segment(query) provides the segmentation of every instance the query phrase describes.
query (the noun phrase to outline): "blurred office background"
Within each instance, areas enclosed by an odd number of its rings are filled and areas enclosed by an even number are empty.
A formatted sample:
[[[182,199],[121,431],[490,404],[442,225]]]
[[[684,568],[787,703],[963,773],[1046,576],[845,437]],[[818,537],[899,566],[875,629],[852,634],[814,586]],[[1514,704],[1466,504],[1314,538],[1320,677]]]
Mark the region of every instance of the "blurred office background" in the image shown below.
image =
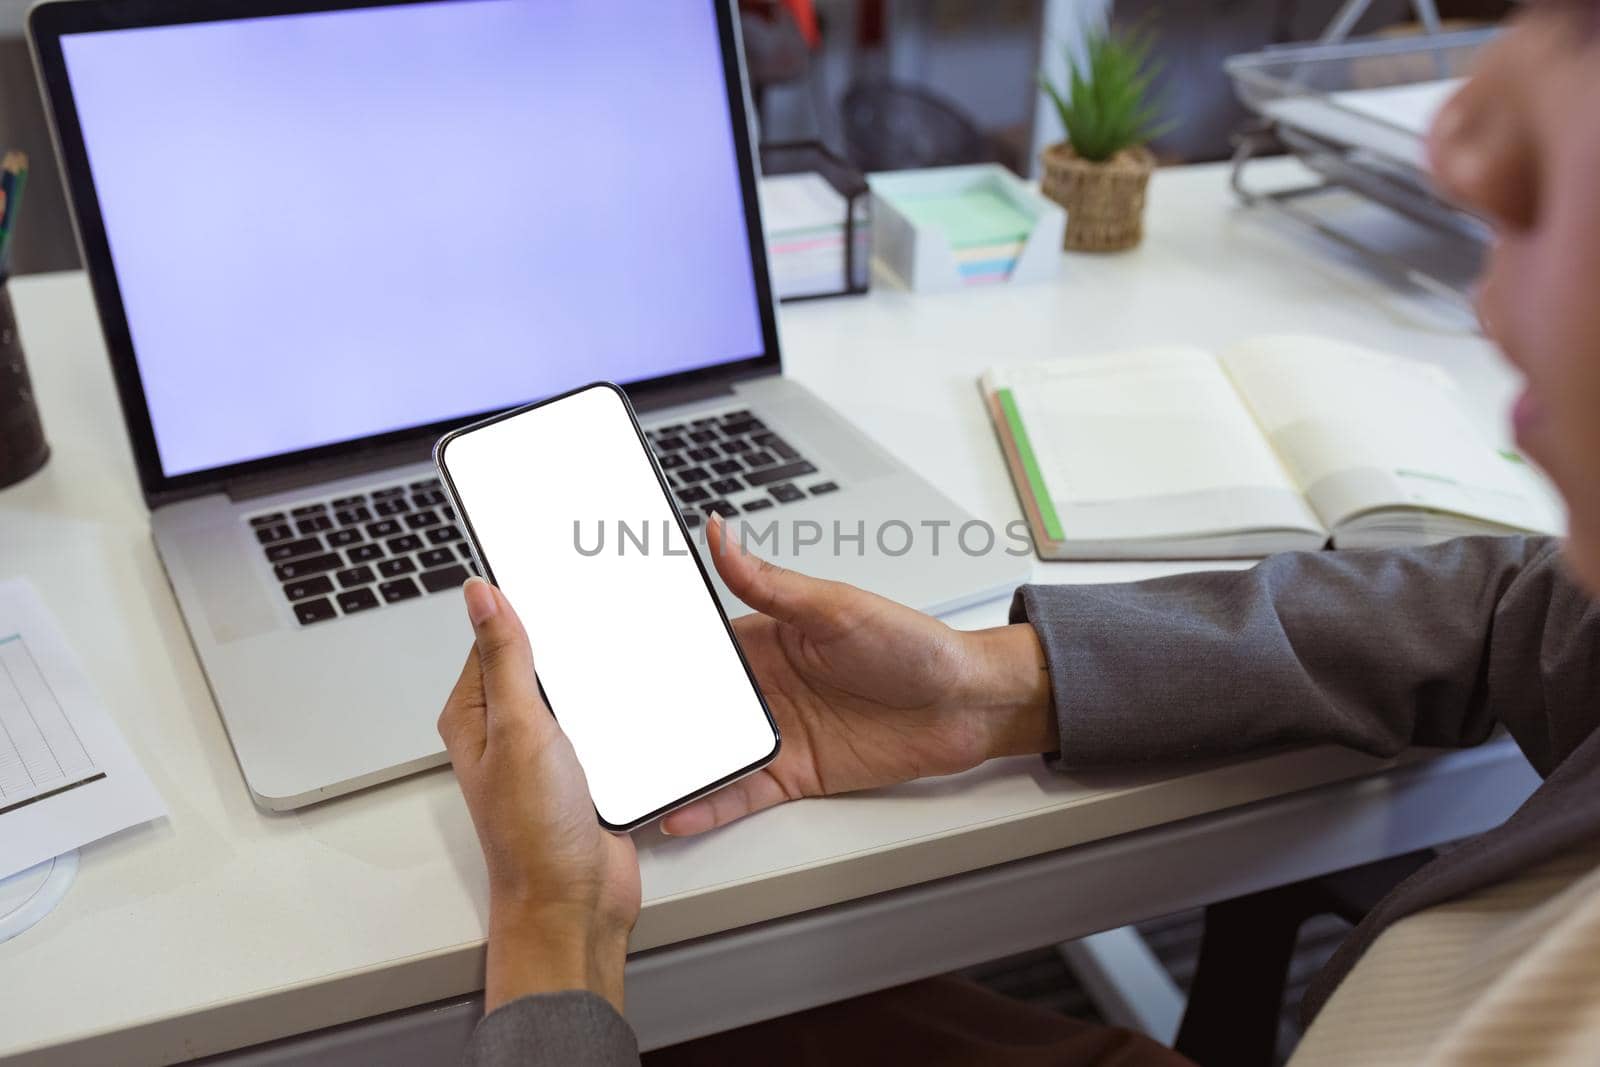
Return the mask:
[[[1072,49],[1086,26],[1109,17],[1119,24],[1147,24],[1157,35],[1164,68],[1163,98],[1178,124],[1155,147],[1165,163],[1222,159],[1229,153],[1229,136],[1245,118],[1221,73],[1222,58],[1277,42],[1315,39],[1333,18],[1345,0],[864,0],[741,0],[753,88],[759,104],[763,141],[820,140],[867,170],[993,160],[1031,177],[1039,149],[1060,137],[1060,129],[1036,88],[1037,71],[1064,69],[1063,49]],[[22,30],[26,0],[0,0],[0,145],[27,150],[32,162],[27,212],[16,236],[12,262],[16,274],[73,268],[78,259]],[[1372,0],[1356,32],[1406,32],[1412,11],[1407,0]],[[1513,6],[1510,0],[1438,0],[1446,20],[1478,22],[1500,19]]]

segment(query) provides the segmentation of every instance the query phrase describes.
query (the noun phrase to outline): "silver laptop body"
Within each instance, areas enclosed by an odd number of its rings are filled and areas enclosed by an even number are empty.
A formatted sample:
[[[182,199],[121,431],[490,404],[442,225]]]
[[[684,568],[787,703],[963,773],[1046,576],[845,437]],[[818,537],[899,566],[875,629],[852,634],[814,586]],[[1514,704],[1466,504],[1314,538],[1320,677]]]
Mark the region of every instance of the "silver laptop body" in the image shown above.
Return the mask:
[[[323,445],[175,473],[163,432],[162,404],[131,306],[146,284],[117,251],[115,208],[101,216],[107,185],[89,158],[117,154],[115,135],[95,132],[118,67],[95,52],[122,29],[189,26],[212,7],[203,0],[154,0],[129,16],[116,0],[65,0],[35,7],[30,33],[159,551],[251,795],[263,809],[290,810],[446,762],[434,721],[461,668],[470,638],[456,588],[475,567],[426,457],[438,432],[486,413],[481,408]],[[747,356],[636,380],[601,358],[585,362],[561,388],[600,378],[623,379],[686,513],[696,523],[715,507],[763,554],[816,575],[856,584],[928,611],[945,611],[1000,595],[1025,579],[1030,567],[1015,537],[996,530],[989,551],[960,550],[952,535],[972,518],[799,384],[783,375],[754,185],[756,174],[734,15],[726,2],[706,0],[703,25],[667,28],[713,35],[739,181],[729,194],[742,209],[759,335]],[[252,402],[222,402],[214,388],[187,395],[223,435],[260,415]],[[628,302],[628,286],[608,277],[595,300]],[[343,10],[341,18],[358,19],[414,6],[401,4]],[[342,11],[339,3],[300,3],[289,17]],[[429,383],[418,381],[404,403],[426,405]],[[655,331],[664,348],[678,342],[670,322]],[[527,402],[529,395],[501,395],[490,409]],[[261,17],[285,11],[277,0],[261,0]],[[747,611],[718,586],[730,615]],[[247,5],[232,5],[228,22],[248,14]],[[439,360],[442,374],[469,353]],[[547,461],[582,463],[577,454]]]

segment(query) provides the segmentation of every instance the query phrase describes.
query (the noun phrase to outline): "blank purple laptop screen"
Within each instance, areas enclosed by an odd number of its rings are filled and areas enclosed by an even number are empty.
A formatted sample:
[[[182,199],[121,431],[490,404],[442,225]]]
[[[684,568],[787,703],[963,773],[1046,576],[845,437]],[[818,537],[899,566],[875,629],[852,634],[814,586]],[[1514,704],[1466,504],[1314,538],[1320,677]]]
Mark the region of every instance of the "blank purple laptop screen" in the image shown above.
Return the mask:
[[[502,408],[597,379],[635,381],[762,355],[762,325],[714,5],[677,0],[460,0],[67,35],[61,42],[163,469],[171,477]]]

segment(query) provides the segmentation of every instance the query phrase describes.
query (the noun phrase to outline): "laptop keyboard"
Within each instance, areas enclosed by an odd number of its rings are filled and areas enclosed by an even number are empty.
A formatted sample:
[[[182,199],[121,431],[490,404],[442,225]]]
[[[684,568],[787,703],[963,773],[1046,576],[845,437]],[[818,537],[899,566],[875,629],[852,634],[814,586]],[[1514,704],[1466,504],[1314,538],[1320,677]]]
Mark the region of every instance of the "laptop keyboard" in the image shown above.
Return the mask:
[[[253,516],[247,519],[300,624],[304,626],[459,587],[477,569],[454,513],[436,477]]]
[[[309,625],[460,587],[469,575],[479,573],[456,516],[437,478],[427,478],[246,517],[300,625]],[[713,511],[729,518],[836,491],[840,487],[748,411],[740,410],[645,430],[688,526],[697,528]]]
[[[697,527],[710,513],[719,513],[727,519],[838,490],[837,483],[824,477],[812,463],[747,410],[740,410],[646,429],[646,435],[656,453],[688,526]]]

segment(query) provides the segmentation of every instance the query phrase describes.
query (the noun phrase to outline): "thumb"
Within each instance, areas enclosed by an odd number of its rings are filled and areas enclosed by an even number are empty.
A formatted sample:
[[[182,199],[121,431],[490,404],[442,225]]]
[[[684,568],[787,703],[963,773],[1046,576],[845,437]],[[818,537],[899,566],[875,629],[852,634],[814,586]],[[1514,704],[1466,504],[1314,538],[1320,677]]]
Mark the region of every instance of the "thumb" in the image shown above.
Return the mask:
[[[462,588],[469,618],[473,626],[487,714],[487,734],[491,745],[497,732],[515,728],[553,728],[553,722],[539,690],[529,641],[520,620],[501,591],[479,577],[471,577]]]
[[[730,533],[720,515],[713,514],[707,525],[707,542],[716,568],[731,592],[755,611],[796,627],[815,640],[824,641],[842,634],[846,629],[849,586],[808,576],[776,565],[747,551],[741,540]]]

